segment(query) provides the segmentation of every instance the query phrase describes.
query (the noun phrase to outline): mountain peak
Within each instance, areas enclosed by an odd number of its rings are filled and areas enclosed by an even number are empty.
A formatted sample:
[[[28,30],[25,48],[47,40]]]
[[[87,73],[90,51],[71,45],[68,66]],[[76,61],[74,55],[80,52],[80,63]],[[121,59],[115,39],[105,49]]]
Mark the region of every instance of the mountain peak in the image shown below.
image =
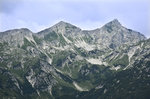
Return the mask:
[[[29,34],[33,32],[26,28],[21,28],[19,29],[13,29],[2,32],[0,33],[5,35],[9,34],[13,34],[22,33]]]
[[[119,19],[114,19],[110,22],[121,23],[117,20]]]
[[[66,34],[66,31],[72,31],[76,32],[74,31],[78,32],[82,30],[78,27],[67,22],[63,21],[60,21],[51,27],[46,29],[39,32],[37,33],[41,34],[44,33],[48,31],[53,31],[57,32],[62,33],[62,30],[64,33],[64,30]]]
[[[107,30],[109,32],[110,32],[115,29],[116,31],[116,29],[120,29],[122,26],[120,22],[116,19],[115,19],[111,21],[106,24],[102,27],[102,29]]]
[[[75,26],[71,24],[64,21],[61,21],[57,23],[53,26],[62,26],[60,27],[65,26]]]
[[[65,29],[67,28],[74,29],[79,29],[79,30],[81,29],[76,26],[66,22],[62,21],[61,21],[57,23],[53,26],[52,27],[52,28],[56,28],[56,27],[60,29],[60,28],[64,28],[62,29],[66,28]]]
[[[23,31],[32,32],[32,31],[27,28],[20,28],[19,30]]]
[[[56,24],[68,24],[68,23],[64,21],[60,21]]]
[[[27,28],[21,28],[19,29],[14,29],[3,31],[6,32],[16,32],[20,31],[29,32],[33,32]]]
[[[121,23],[117,20],[119,19],[115,19],[113,20],[108,23],[107,24],[115,26],[121,26]]]

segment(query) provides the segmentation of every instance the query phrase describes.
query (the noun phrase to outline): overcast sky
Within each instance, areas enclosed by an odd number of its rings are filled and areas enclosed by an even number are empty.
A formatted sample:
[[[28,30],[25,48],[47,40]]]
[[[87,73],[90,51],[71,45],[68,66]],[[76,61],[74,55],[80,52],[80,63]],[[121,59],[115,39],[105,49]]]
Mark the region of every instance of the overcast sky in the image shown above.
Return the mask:
[[[140,32],[145,35],[145,36],[150,37],[150,8],[149,4],[150,4],[149,0],[0,0],[0,30],[1,32],[9,29],[22,28],[29,28],[31,31],[36,32],[49,27],[55,24],[60,21],[65,21],[75,25],[81,28],[82,29],[88,29],[88,30],[92,29],[99,28],[108,22],[112,20],[117,18],[123,26]]]

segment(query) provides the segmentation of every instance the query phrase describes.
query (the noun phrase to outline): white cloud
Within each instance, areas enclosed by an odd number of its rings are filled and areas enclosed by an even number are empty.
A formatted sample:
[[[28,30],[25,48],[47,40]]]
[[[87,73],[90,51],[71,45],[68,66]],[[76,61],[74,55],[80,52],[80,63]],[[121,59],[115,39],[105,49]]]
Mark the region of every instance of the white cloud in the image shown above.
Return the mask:
[[[94,21],[87,20],[87,21],[76,23],[77,22],[73,22],[75,25],[79,27],[83,30],[91,30],[102,27],[102,26],[108,22],[107,20],[107,22],[105,21],[101,22],[103,21],[98,21],[92,22]]]
[[[0,31],[4,31],[10,29],[23,28],[27,28],[34,32],[38,32],[50,26],[50,24],[46,25],[48,26],[39,24],[37,22],[29,21],[25,21],[21,19],[14,18],[10,16],[6,15],[8,14],[0,13]]]
[[[28,28],[34,32],[38,32],[48,27],[49,26],[41,25],[35,22],[32,22],[30,21],[31,22],[27,21],[29,22],[21,20],[17,20],[18,28]]]
[[[47,27],[49,27],[62,20],[70,23],[80,27],[82,29],[93,29],[101,27],[101,26],[115,18],[117,18],[121,23],[129,28],[145,33],[145,35],[149,35],[147,34],[150,33],[150,19],[147,21],[148,17],[150,18],[150,14],[149,17],[147,14],[148,12],[146,6],[147,8],[148,3],[144,3],[150,1],[148,0],[18,0],[21,2],[16,2],[17,4],[11,13],[8,13],[0,12],[0,31],[8,30],[9,29],[20,28],[25,27],[30,29],[34,32],[36,32]],[[9,4],[7,5],[7,1],[19,1],[17,0],[0,0],[1,1],[5,1],[6,3],[5,4],[6,6],[10,6],[14,7],[14,5]],[[148,30],[149,28],[149,32],[146,34]]]

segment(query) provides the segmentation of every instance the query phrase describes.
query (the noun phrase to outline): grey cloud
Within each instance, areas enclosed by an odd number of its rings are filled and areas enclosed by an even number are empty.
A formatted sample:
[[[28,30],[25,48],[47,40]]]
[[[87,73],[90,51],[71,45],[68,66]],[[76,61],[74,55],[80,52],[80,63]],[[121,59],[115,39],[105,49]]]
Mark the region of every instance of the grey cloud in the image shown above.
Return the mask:
[[[0,0],[0,13],[12,13],[15,9],[21,2],[21,0]]]

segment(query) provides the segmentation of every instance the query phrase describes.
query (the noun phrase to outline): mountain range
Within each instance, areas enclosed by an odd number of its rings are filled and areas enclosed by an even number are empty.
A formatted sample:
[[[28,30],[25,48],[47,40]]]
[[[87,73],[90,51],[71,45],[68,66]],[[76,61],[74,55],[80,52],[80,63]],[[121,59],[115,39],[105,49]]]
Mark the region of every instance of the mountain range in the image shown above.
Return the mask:
[[[99,28],[92,30],[83,30],[78,27],[66,22],[61,21],[53,26],[49,28],[43,30],[37,33],[33,33],[33,32],[26,28],[17,29],[9,30],[4,32],[0,32],[0,97],[3,99],[150,99],[149,93],[150,91],[150,40],[140,33],[131,29],[125,27],[116,19],[115,19]]]

